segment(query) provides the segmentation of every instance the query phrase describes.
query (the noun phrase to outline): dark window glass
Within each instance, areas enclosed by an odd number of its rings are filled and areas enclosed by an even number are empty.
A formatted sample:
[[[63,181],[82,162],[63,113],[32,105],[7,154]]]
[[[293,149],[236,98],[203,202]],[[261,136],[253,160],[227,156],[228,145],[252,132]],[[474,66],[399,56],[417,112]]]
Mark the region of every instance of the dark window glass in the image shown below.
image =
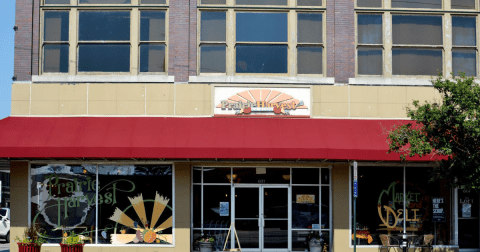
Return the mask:
[[[234,183],[262,184],[290,184],[290,168],[233,168]]]
[[[130,4],[131,2],[131,0],[79,0],[79,3],[82,4]]]
[[[193,185],[193,200],[192,198],[193,204],[193,227],[196,228],[200,228],[201,226],[201,185]]]
[[[199,167],[194,167],[193,170],[193,183],[201,183],[201,168]]]
[[[328,229],[329,227],[330,221],[329,217],[330,215],[330,196],[329,187],[327,186],[322,186],[321,197],[321,229]]]
[[[165,72],[165,45],[159,44],[140,44],[140,72]]]
[[[95,11],[81,11],[79,14],[79,41],[90,41],[121,40],[126,41],[130,40],[130,12],[117,12]]]
[[[166,4],[166,0],[141,0],[141,4]]]
[[[383,38],[382,40],[383,34],[382,19],[382,15],[358,15],[357,18],[358,40],[358,44],[382,44]]]
[[[432,45],[443,45],[442,24],[442,16],[429,16],[407,15],[392,15],[392,19],[393,29],[392,33],[393,37],[393,44],[409,44]]]
[[[367,75],[382,75],[383,71],[382,72],[383,66],[383,61],[382,48],[375,48],[359,47],[357,51],[358,55],[357,61],[358,67],[358,74]]]
[[[43,72],[56,72],[67,73],[68,71],[69,48],[68,44],[53,45],[47,44],[44,45],[43,66]]]
[[[452,16],[452,20],[453,44],[454,46],[458,45],[463,46],[476,46],[476,17],[468,17]]]
[[[287,53],[288,45],[236,45],[236,73],[287,73]]]
[[[468,189],[458,189],[458,210],[457,214],[458,218],[458,244],[460,248],[478,248],[480,244],[478,239],[479,235],[479,196],[478,192]]]
[[[239,5],[287,5],[287,0],[236,0],[236,4]]]
[[[212,186],[204,185],[203,188],[203,228],[229,228],[231,221],[231,186]],[[228,211],[227,216],[221,216],[225,214],[220,212],[221,204],[228,207]]]
[[[476,53],[477,53],[476,49],[453,49],[452,51],[453,65],[453,72],[455,75],[459,75],[459,72],[464,72],[466,76],[476,76]]]
[[[30,189],[31,193],[30,199],[31,207],[31,222],[38,224],[38,226],[45,234],[48,243],[61,243],[63,236],[63,231],[73,231],[88,238],[88,242],[95,243],[96,213],[97,209],[96,198],[96,165],[33,165],[30,171],[31,179]],[[112,213],[108,211],[109,216],[105,218],[110,217]],[[102,194],[107,191],[103,189]]]
[[[298,69],[297,70],[298,74],[322,74],[322,62],[323,58],[322,54],[323,52],[323,48],[319,46],[297,46],[297,53],[298,61],[297,65]]]
[[[416,8],[437,9],[441,9],[442,7],[442,1],[440,0],[418,0],[412,1],[396,0],[392,0],[391,3],[392,8]]]
[[[99,207],[98,216],[98,224],[99,228],[98,237],[98,242],[108,244],[119,244],[119,242],[126,244],[138,244],[156,246],[159,244],[173,244],[173,212],[172,167],[169,165],[99,165],[98,170],[99,189],[98,194],[98,203]],[[124,233],[130,236],[122,235]]]
[[[236,13],[236,42],[287,42],[288,34],[287,13]]]
[[[324,184],[330,184],[330,170],[327,168],[322,168],[321,171],[321,183]]]
[[[70,0],[45,0],[45,4],[70,4]]]
[[[451,0],[451,8],[454,9],[475,9],[475,0]]]
[[[165,12],[161,11],[141,11],[140,41],[165,41]]]
[[[427,49],[405,48],[394,48],[392,51],[393,57],[392,61],[393,75],[428,75],[435,76],[443,71],[443,66],[442,49]]]
[[[78,71],[91,72],[130,72],[130,44],[80,44],[78,51]]]
[[[298,38],[298,43],[322,43],[322,14],[299,13],[297,16]]]
[[[44,41],[68,41],[69,37],[69,12],[48,11],[44,13]]]
[[[231,177],[230,179],[231,173],[231,169],[229,168],[206,167],[205,167],[203,169],[203,182],[206,183],[230,183]]]
[[[433,234],[434,238],[433,245],[451,245],[454,241],[451,236],[452,230],[450,223],[452,223],[452,195],[444,180],[431,182],[432,174],[430,169],[418,167],[407,167],[406,176],[406,213],[401,212],[403,208],[403,167],[359,167],[358,174],[357,223],[353,223],[353,214],[351,218],[352,228],[356,228],[360,232],[368,232],[372,238],[371,243],[366,239],[357,239],[359,245],[382,245],[379,235],[384,234],[399,234],[403,226],[403,219],[406,219],[407,232],[419,236]],[[439,198],[438,202],[443,201],[438,207],[446,214],[443,221],[434,222],[433,199]],[[324,197],[322,190],[322,202]]]
[[[382,1],[380,0],[357,0],[357,7],[382,7]]]
[[[320,0],[297,0],[297,6],[320,6],[322,5],[322,1]]]
[[[226,4],[226,0],[202,0],[201,3],[202,4],[213,4],[224,5]]]
[[[200,48],[201,55],[200,56],[200,72],[205,73],[226,73],[226,45],[201,45]]]
[[[201,12],[201,41],[226,41],[226,12]]]
[[[292,184],[319,184],[319,180],[320,176],[318,168],[293,168],[292,171]]]
[[[313,224],[320,224],[319,201],[319,186],[292,186],[292,229],[311,229]]]

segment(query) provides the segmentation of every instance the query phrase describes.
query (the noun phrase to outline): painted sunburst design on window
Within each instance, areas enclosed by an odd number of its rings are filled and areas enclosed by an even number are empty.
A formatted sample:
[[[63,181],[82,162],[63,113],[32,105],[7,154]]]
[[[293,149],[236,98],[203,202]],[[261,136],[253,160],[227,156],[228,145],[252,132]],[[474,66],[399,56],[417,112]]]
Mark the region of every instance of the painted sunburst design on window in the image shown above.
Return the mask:
[[[126,227],[136,230],[136,234],[111,234],[111,244],[126,244],[132,242],[137,243],[141,242],[148,243],[160,242],[167,243],[172,243],[172,236],[160,233],[164,230],[172,227],[172,216],[169,216],[167,220],[157,226],[157,222],[164,211],[168,203],[170,199],[160,195],[156,192],[155,200],[144,200],[142,194],[132,198],[128,197],[137,215],[140,219],[140,224],[125,214],[126,209],[123,211],[118,208],[116,208],[113,214],[109,219]],[[153,212],[149,223],[146,214],[144,202],[148,201],[154,201]]]

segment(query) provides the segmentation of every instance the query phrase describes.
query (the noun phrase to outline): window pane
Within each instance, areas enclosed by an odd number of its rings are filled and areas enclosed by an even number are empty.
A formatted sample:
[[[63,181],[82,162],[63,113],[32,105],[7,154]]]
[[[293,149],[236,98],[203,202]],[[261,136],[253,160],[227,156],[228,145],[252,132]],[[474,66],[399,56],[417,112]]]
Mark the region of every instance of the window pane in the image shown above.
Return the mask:
[[[203,188],[203,228],[229,228],[230,224],[231,212],[231,186],[209,186],[205,185]],[[221,203],[223,208],[228,208],[228,211],[224,211],[227,213],[220,213]]]
[[[226,4],[226,0],[202,0],[201,3],[202,4],[215,4],[224,5]]]
[[[297,50],[298,64],[297,63],[298,70],[298,74],[322,74],[322,53],[323,48],[318,46],[298,46]]]
[[[141,0],[141,4],[166,4],[166,0]]]
[[[393,57],[392,66],[394,75],[428,75],[435,76],[443,71],[442,63],[443,63],[442,53],[442,49],[426,49],[404,48],[396,48],[392,50]]]
[[[457,45],[474,46],[476,45],[476,17],[465,17],[453,16],[452,19],[453,41],[453,45]]]
[[[201,53],[200,58],[201,62],[200,63],[200,72],[205,73],[226,73],[226,45],[201,45],[200,48]]]
[[[68,41],[69,37],[69,12],[48,11],[44,13],[44,41]]]
[[[236,45],[236,73],[287,73],[287,53],[288,45]]]
[[[443,45],[442,24],[442,16],[429,16],[407,15],[392,15],[393,33],[392,31],[393,39],[393,44],[410,44],[433,45]]]
[[[193,206],[192,211],[193,209],[193,227],[196,228],[200,228],[201,226],[201,186],[199,185],[193,185],[193,197],[192,202],[193,200]]]
[[[297,17],[298,27],[298,42],[302,43],[322,43],[322,14],[313,14],[299,13]]]
[[[382,7],[382,1],[380,0],[357,0],[357,7]]]
[[[98,170],[99,189],[98,194],[98,224],[99,228],[98,239],[100,244],[136,244],[156,246],[160,244],[173,244],[173,212],[172,167],[168,165],[99,165]]]
[[[329,218],[330,214],[330,194],[329,187],[327,186],[322,186],[321,189],[321,229],[327,229],[329,228],[330,220]]]
[[[155,44],[140,44],[140,72],[165,72],[165,45]]]
[[[319,180],[320,176],[319,169],[315,168],[293,168],[292,171],[292,184],[319,184]]]
[[[311,229],[313,224],[320,224],[319,209],[319,194],[320,190],[319,186],[292,186],[292,229]]]
[[[382,15],[358,15],[357,18],[358,40],[358,44],[382,44],[383,38],[382,40],[383,35],[382,28]]]
[[[451,0],[451,8],[454,9],[475,9],[475,0]]]
[[[130,12],[115,12],[93,11],[83,11],[79,13],[79,41],[92,41],[115,40],[122,40],[126,41],[130,40]]]
[[[236,0],[236,4],[239,5],[287,5],[287,0]]]
[[[459,75],[459,71],[464,72],[466,76],[476,76],[476,50],[474,49],[453,49],[452,51],[453,65],[453,72],[455,75]]]
[[[79,58],[78,63],[78,71],[85,71],[89,72],[93,71],[104,72],[130,72],[130,44],[79,44],[78,55]]]
[[[141,11],[141,20],[140,41],[165,41],[165,11]]]
[[[321,171],[321,183],[324,184],[330,184],[330,170],[327,168],[322,168]]]
[[[31,177],[30,191],[31,189],[31,217],[32,223],[38,224],[40,229],[45,233],[48,243],[61,243],[63,235],[62,228],[68,232],[73,231],[78,234],[83,235],[90,240],[86,241],[95,243],[96,207],[96,165],[33,165],[30,171]]]
[[[383,61],[382,48],[358,48],[358,59],[357,57],[358,71],[357,69],[358,74],[367,75],[382,75],[383,71],[382,72],[383,66]]]
[[[203,172],[203,182],[206,183],[230,183],[230,179],[229,178],[231,174],[231,168],[222,168],[208,167],[204,167]]]
[[[322,5],[322,1],[320,0],[297,0],[297,6],[320,6]]]
[[[44,45],[43,66],[43,72],[58,72],[67,73],[68,71],[69,48],[69,45],[65,44],[65,45]]]
[[[201,12],[201,41],[226,41],[226,12]]]
[[[412,1],[396,0],[392,0],[391,4],[393,9],[394,8],[416,8],[437,9],[441,9],[442,7],[442,1],[440,0],[418,0]]]
[[[70,4],[70,0],[45,0],[45,4]]]
[[[131,0],[79,0],[79,3],[82,4],[130,4],[131,2]]]
[[[287,42],[288,34],[287,13],[236,13],[236,41],[261,42]]]

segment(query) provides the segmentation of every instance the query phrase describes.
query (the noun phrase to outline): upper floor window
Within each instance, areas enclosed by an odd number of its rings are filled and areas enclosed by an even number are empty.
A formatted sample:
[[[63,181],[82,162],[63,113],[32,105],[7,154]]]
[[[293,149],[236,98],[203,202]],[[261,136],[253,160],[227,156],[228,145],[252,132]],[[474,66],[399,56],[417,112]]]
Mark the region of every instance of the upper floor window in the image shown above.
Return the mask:
[[[452,72],[455,76],[460,72],[465,72],[467,76],[478,76],[477,57],[478,51],[476,39],[477,34],[476,27],[478,15],[471,11],[477,8],[475,2],[452,0],[448,7],[443,0],[423,0],[407,1],[393,0],[389,1],[365,0],[357,0],[356,4],[357,42],[357,75],[375,75],[387,77],[398,76],[435,76],[439,73],[449,76]],[[380,9],[375,12],[363,7]],[[460,9],[453,13],[449,11],[454,9]],[[421,9],[421,13],[416,9]]]
[[[323,41],[325,28],[323,20],[325,11],[323,0],[237,0],[227,3],[221,0],[200,0],[199,7],[199,36],[198,47],[199,65],[198,70],[200,75],[242,75],[269,74],[290,76],[303,75],[322,75],[324,71],[325,59],[323,53],[325,49],[325,45]],[[307,10],[289,8],[285,6],[312,6]],[[215,12],[210,8],[203,8],[211,5],[219,5]],[[244,6],[252,6],[255,10],[245,10]]]
[[[42,73],[66,73],[73,74],[89,72],[100,73],[128,73],[132,74],[147,73],[165,73],[167,50],[166,22],[167,12],[166,0],[79,0],[75,3],[63,0],[44,0],[44,6],[42,6],[43,21],[42,26]],[[94,10],[81,6],[103,4]],[[132,4],[144,5],[149,8],[130,8]],[[60,10],[50,4],[66,4]],[[115,9],[106,8],[102,5],[115,6]]]

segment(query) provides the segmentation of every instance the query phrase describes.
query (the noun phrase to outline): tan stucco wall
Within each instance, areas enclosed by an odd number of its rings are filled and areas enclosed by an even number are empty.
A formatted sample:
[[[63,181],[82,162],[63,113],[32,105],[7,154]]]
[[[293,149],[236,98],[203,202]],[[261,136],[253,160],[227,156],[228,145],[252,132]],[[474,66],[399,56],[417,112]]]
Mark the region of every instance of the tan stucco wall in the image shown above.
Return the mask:
[[[18,251],[18,247],[14,240],[16,236],[22,238],[24,230],[28,225],[28,162],[22,162],[12,161],[10,168],[10,191],[11,203],[10,208],[11,212],[11,216],[10,247],[10,251],[14,252]]]
[[[137,83],[123,84],[107,83],[77,84],[13,83],[12,88],[12,115],[80,115],[99,116],[104,115],[145,116],[209,116],[213,115],[212,101],[213,97],[211,84],[159,84]],[[432,87],[408,86],[365,86],[351,85],[347,86],[321,85],[313,85],[312,90],[312,117],[377,118],[406,118],[406,107],[412,104],[412,100],[426,101],[440,100],[438,92]],[[264,87],[274,84],[267,84],[259,87]],[[282,87],[293,86],[295,85],[282,85]]]

